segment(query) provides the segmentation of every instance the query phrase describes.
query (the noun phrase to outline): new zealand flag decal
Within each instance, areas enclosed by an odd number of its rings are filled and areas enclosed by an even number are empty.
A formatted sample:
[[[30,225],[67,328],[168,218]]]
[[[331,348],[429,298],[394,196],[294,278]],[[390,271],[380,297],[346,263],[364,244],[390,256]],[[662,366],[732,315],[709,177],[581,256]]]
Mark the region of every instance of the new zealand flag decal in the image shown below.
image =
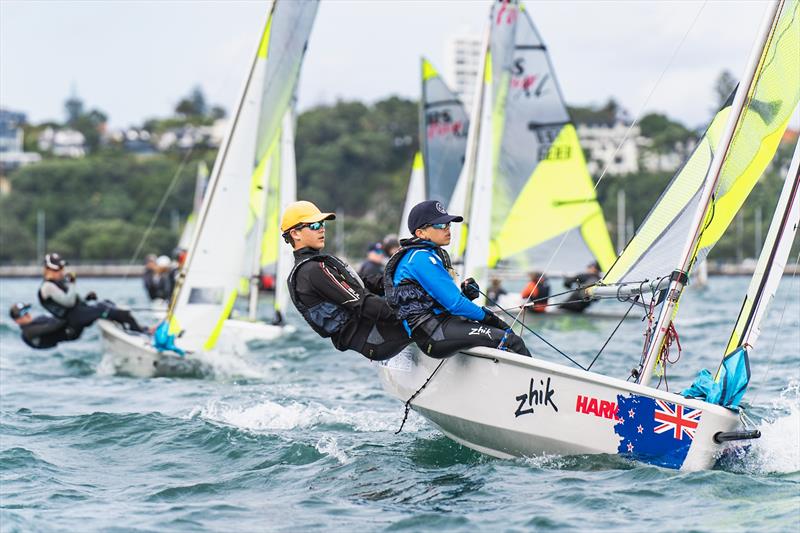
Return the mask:
[[[665,467],[678,469],[683,464],[693,441],[702,413],[701,409],[691,409],[681,405],[638,395],[631,394],[626,397],[617,395],[619,421],[615,425],[615,433],[622,438],[618,448],[618,453],[645,462]]]

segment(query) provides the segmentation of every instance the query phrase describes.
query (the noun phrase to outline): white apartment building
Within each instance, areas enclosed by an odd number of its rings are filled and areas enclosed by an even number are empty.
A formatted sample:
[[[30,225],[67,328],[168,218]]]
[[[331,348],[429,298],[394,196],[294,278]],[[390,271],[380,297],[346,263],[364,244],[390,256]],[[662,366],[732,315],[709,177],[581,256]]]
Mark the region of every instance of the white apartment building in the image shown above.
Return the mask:
[[[446,42],[444,76],[448,85],[464,104],[468,114],[471,110],[477,81],[480,70],[482,55],[482,39],[478,34],[464,33],[450,37]]]
[[[640,136],[639,127],[635,126],[628,132],[629,126],[620,120],[602,121],[591,123],[577,123],[576,128],[580,143],[584,151],[589,172],[594,176],[598,176],[604,172],[609,175],[621,175],[638,172],[639,168],[639,148],[637,140]]]

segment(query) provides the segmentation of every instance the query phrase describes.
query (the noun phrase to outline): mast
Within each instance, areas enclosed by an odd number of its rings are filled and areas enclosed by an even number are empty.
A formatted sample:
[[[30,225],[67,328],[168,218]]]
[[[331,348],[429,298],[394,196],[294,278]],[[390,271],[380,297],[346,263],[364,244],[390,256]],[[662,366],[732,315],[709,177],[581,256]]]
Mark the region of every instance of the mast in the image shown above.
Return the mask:
[[[426,92],[425,67],[425,58],[420,56],[420,99],[418,103],[419,148],[422,157],[423,167],[422,171],[423,181],[423,197],[426,201],[428,197],[427,183],[429,179],[428,160],[428,153],[426,131],[426,105],[427,101]]]
[[[745,71],[731,107],[730,115],[706,177],[704,186],[690,226],[693,230],[685,244],[678,263],[672,273],[666,297],[655,325],[655,333],[647,349],[638,383],[648,385],[662,349],[669,326],[677,309],[677,305],[683,290],[688,282],[688,277],[702,233],[706,215],[718,183],[723,165],[735,131],[754,86],[757,71],[779,18],[785,0],[777,0],[772,2],[761,28],[758,41],[752,52]]]

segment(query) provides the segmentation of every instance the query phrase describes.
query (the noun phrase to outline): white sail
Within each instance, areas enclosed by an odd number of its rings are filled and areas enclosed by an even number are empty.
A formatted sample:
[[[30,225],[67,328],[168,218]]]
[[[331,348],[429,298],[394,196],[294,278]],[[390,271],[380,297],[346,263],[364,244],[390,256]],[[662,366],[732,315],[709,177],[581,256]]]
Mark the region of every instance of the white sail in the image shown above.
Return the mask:
[[[399,236],[407,235],[409,232],[407,225],[408,218],[411,209],[417,204],[427,199],[425,191],[425,173],[422,154],[418,151],[415,155],[402,215],[398,233]]]
[[[192,211],[188,217],[178,243],[178,249],[188,250],[194,233],[197,217],[202,205],[202,202],[209,179],[209,171],[207,165],[203,160],[198,163],[193,202],[193,206]]]
[[[296,171],[294,125],[294,114],[290,108],[283,117],[281,136],[281,160],[280,199],[278,213],[282,213],[290,203],[296,201]],[[277,313],[284,313],[287,307],[289,298],[288,287],[284,281],[288,276],[294,262],[291,246],[285,243],[278,235],[276,226],[275,242],[278,247],[275,281],[275,295],[274,308]]]
[[[236,299],[239,282],[243,272],[247,245],[246,232],[248,211],[242,208],[248,201],[253,173],[263,169],[269,146],[280,132],[280,121],[289,106],[318,4],[316,0],[287,2],[279,1],[274,3],[261,41],[243,90],[243,95],[232,117],[229,131],[217,157],[198,221],[198,226],[170,312],[170,332],[184,331],[179,344],[186,350],[209,350],[213,348]]]
[[[725,351],[727,355],[740,346],[748,347],[748,351],[755,345],[760,333],[761,323],[780,283],[800,221],[800,143],[798,141],[773,218],[752,279],[737,320]]]

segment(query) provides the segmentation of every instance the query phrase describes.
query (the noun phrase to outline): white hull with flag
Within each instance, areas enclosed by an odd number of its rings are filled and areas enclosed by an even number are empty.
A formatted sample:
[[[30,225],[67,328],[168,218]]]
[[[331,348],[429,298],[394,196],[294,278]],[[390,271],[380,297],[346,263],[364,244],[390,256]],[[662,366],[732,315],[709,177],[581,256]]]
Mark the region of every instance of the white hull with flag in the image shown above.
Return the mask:
[[[569,455],[598,454],[618,455],[665,467],[698,470],[712,467],[723,447],[714,440],[716,433],[733,431],[739,424],[738,414],[722,407],[598,374],[490,348],[475,348],[449,357],[413,402],[413,409],[435,424],[450,438],[477,451],[501,458],[539,456],[545,454]],[[401,401],[407,401],[422,385],[440,363],[415,349],[408,349],[396,357],[378,365],[380,378],[385,389]]]
[[[640,360],[627,381],[490,348],[466,349],[440,362],[413,348],[377,366],[384,389],[438,426],[447,436],[473,449],[501,458],[543,455],[613,454],[660,466],[688,470],[712,468],[726,441],[758,438],[761,434],[739,421],[740,402],[751,379],[749,361],[765,312],[778,286],[800,218],[800,144],[796,148],[758,266],[716,375],[703,369],[692,384],[678,395],[647,385],[670,362],[669,348],[674,340],[680,349],[674,321],[683,287],[689,283],[696,261],[702,260],[724,232],[773,157],[788,122],[800,102],[800,0],[778,0],[768,5],[765,20],[738,89],[714,119],[690,158],[673,179],[635,235],[599,283],[592,287],[594,296],[624,303],[626,309],[637,303],[647,309],[643,353],[629,355]],[[516,0],[495,3],[500,12],[491,19],[504,25],[492,39],[498,42],[515,19]],[[469,260],[476,247],[467,244],[467,274],[485,268],[486,262]],[[483,130],[486,122],[497,123],[496,115],[472,126],[471,132]],[[529,210],[534,202],[518,197],[515,206]],[[475,241],[475,227],[470,227],[468,241]]]

